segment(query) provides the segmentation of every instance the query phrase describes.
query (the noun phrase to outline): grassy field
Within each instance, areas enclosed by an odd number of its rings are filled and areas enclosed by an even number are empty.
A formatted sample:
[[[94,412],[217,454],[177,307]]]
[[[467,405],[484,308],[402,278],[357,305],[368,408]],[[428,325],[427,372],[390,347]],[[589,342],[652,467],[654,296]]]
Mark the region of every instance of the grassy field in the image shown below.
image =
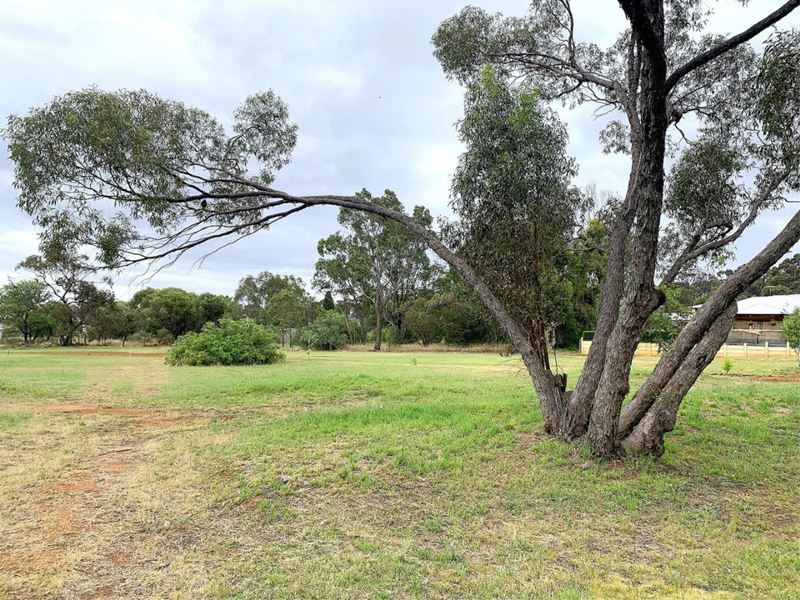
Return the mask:
[[[800,594],[800,373],[791,361],[736,361],[729,376],[714,362],[687,399],[663,459],[597,464],[575,448],[545,438],[529,381],[516,359],[487,354],[403,353],[290,353],[286,363],[267,367],[171,368],[156,351],[3,351],[0,355],[0,597],[17,598],[585,598],[799,598]],[[583,359],[567,355],[559,359],[573,382]],[[636,360],[636,382],[653,367],[653,359]]]

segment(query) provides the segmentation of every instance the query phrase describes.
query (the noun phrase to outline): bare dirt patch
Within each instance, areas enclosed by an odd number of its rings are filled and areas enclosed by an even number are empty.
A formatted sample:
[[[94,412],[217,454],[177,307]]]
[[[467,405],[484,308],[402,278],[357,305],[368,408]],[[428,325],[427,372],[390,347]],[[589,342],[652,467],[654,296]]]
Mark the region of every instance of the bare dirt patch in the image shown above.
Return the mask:
[[[131,531],[137,531],[147,513],[141,506],[150,493],[138,488],[142,481],[152,485],[151,463],[161,454],[156,450],[172,436],[208,424],[209,416],[192,411],[158,410],[136,407],[110,406],[86,403],[62,403],[31,408],[48,418],[37,423],[23,446],[6,449],[19,457],[23,451],[28,465],[47,464],[45,471],[27,472],[22,463],[11,464],[7,472],[14,477],[7,488],[0,487],[0,597],[7,590],[12,590],[12,597],[37,598],[53,597],[57,590],[61,597],[90,598],[146,596],[138,593],[131,594],[126,586],[132,569],[143,568],[131,542]]]
[[[166,352],[136,352],[114,351],[97,351],[65,350],[54,350],[52,351],[26,351],[26,354],[45,355],[52,355],[56,353],[60,355],[101,356],[132,357],[164,357]]]
[[[530,432],[522,432],[517,434],[516,439],[518,444],[525,450],[529,450],[539,443],[548,439],[547,435],[542,428],[538,430]]]
[[[101,488],[97,482],[88,480],[74,480],[49,486],[49,491],[61,494],[70,494],[97,491]]]
[[[125,407],[103,406],[83,404],[52,404],[38,407],[34,410],[43,413],[85,414],[109,415],[120,416],[152,416],[155,414],[153,410],[131,407]]]
[[[794,373],[785,374],[777,375],[771,375],[756,377],[756,379],[760,381],[773,382],[800,382],[800,371]]]
[[[136,407],[105,406],[90,404],[53,404],[33,408],[38,413],[52,414],[101,416],[132,417],[128,424],[135,427],[156,428],[172,428],[194,417],[188,414],[163,411]],[[127,452],[131,448],[121,448],[119,449],[111,449],[107,452]]]

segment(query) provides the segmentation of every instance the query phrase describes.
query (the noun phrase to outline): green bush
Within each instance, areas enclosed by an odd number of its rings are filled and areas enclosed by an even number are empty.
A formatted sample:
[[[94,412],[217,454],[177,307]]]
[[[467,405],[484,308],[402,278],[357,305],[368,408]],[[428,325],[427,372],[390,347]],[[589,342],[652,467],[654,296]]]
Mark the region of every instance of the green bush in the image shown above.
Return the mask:
[[[784,337],[786,338],[788,345],[798,353],[798,357],[800,360],[800,308],[794,310],[792,314],[788,315],[784,320],[782,329]]]
[[[348,336],[347,321],[345,316],[334,310],[328,310],[320,313],[312,324],[307,327],[301,332],[300,339],[301,345],[306,348],[311,348],[319,350],[335,350],[347,345],[349,339]]]
[[[171,347],[166,358],[167,365],[239,365],[270,364],[282,361],[285,357],[278,349],[274,332],[251,320],[235,320],[224,317],[219,324],[207,323],[200,333],[190,332],[180,337]]]
[[[381,341],[384,343],[389,343],[397,340],[392,339],[393,334],[392,330],[392,326],[387,324],[382,328],[381,333]],[[367,332],[366,339],[367,343],[373,343],[375,340],[375,332],[373,328]]]

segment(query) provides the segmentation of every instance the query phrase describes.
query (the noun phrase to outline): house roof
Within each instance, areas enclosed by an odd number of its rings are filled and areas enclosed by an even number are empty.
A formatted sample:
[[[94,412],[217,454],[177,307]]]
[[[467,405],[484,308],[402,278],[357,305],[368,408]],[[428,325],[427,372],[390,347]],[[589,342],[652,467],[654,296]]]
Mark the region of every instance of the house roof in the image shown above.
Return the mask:
[[[737,313],[747,315],[788,315],[800,307],[800,294],[792,295],[778,295],[762,297],[753,297],[743,300],[737,302]]]

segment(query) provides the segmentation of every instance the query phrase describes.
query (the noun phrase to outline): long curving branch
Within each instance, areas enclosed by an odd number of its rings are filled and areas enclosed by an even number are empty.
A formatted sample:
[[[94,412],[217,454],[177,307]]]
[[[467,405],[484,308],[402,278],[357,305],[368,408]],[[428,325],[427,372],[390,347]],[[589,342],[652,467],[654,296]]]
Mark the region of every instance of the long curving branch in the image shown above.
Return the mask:
[[[742,32],[727,39],[713,47],[697,55],[673,71],[666,80],[666,87],[667,93],[685,76],[692,71],[708,63],[723,54],[748,41],[788,15],[800,5],[800,0],[788,0],[779,8],[763,19]]]
[[[772,177],[767,185],[750,204],[748,213],[736,229],[718,237],[701,244],[699,243],[702,232],[698,232],[665,273],[659,285],[668,285],[674,282],[685,266],[692,261],[701,258],[709,253],[729,245],[738,240],[741,236],[755,221],[764,206],[789,175],[790,171],[786,170]]]

